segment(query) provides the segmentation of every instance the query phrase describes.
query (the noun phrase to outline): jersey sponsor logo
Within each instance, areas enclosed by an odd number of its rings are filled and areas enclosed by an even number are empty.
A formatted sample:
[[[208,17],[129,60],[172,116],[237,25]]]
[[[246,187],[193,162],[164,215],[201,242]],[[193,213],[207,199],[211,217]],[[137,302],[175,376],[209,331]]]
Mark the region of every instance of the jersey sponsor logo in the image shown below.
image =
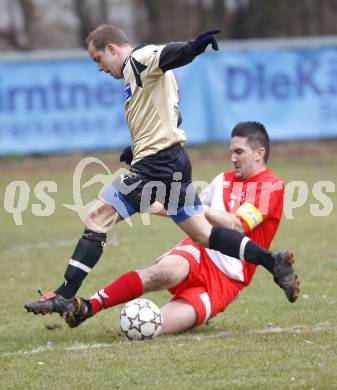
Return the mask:
[[[133,97],[132,96],[132,90],[130,84],[131,83],[128,83],[124,85],[124,96],[126,102],[129,98]]]

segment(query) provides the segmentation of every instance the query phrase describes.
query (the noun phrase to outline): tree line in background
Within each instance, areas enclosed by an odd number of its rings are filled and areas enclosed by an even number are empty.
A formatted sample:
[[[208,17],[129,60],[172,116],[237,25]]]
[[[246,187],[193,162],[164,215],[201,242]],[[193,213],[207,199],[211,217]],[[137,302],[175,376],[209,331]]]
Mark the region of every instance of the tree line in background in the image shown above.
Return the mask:
[[[20,50],[59,49],[81,47],[86,35],[100,23],[112,23],[124,29],[133,42],[164,42],[190,39],[200,31],[216,27],[221,28],[221,39],[237,39],[275,37],[288,37],[337,34],[337,0],[59,0],[55,1],[45,0],[0,0],[0,50]]]

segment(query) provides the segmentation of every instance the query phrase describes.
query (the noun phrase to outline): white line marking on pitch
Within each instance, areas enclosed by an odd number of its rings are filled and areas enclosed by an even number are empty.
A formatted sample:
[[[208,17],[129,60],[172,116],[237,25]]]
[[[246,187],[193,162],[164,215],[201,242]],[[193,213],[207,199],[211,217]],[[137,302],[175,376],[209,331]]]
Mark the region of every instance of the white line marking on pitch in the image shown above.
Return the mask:
[[[77,240],[60,240],[56,241],[47,241],[30,244],[18,245],[3,248],[0,252],[10,251],[11,253],[16,252],[25,252],[36,249],[49,249],[61,247],[71,247],[77,244]],[[119,241],[120,240],[115,237],[113,238],[107,242],[106,246],[111,245],[115,246],[119,245]]]
[[[52,345],[53,344],[48,344],[45,346],[41,346],[28,351],[21,351],[8,352],[0,353],[0,357],[18,356],[21,355],[23,356],[28,355],[33,355],[35,354],[57,350],[64,351],[75,351],[79,350],[100,349],[105,348],[112,347],[112,344],[103,343],[91,344],[78,343],[63,348],[59,348]]]
[[[244,332],[227,332],[225,331],[212,334],[201,334],[195,335],[194,333],[177,336],[178,339],[182,339],[187,337],[195,339],[199,341],[211,338],[228,337],[240,336],[252,334],[252,335],[267,334],[294,333],[319,332],[331,329],[333,329],[333,325],[328,321],[311,326],[301,325],[295,325],[291,327],[284,328],[272,326],[267,328],[255,329]],[[0,357],[27,356],[52,351],[72,351],[96,349],[110,348],[114,346],[115,343],[107,344],[109,343],[100,343],[90,344],[78,343],[64,347],[59,347],[55,346],[51,343],[47,343],[47,346],[40,346],[27,351],[22,350],[10,352],[4,352],[0,353]],[[130,343],[128,340],[124,342]]]
[[[203,334],[197,335],[197,339],[202,339],[224,337],[229,337],[245,335],[273,334],[288,333],[297,333],[295,334],[310,332],[318,332],[328,330],[333,328],[332,324],[328,321],[311,326],[303,325],[295,325],[291,327],[283,328],[275,326],[271,326],[267,328],[249,330],[244,332],[238,332],[222,331],[217,333],[207,334]]]
[[[44,242],[40,242],[32,244],[20,245],[15,245],[11,247],[4,248],[3,251],[20,252],[26,252],[35,249],[49,249],[59,247],[66,247],[75,245],[77,241],[75,240],[57,240],[59,241]]]

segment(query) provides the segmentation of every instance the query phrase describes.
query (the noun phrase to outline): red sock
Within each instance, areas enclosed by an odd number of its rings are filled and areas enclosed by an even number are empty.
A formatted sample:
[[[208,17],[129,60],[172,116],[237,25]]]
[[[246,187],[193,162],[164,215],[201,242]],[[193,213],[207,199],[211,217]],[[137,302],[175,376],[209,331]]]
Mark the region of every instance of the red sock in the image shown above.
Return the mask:
[[[98,291],[90,300],[92,306],[92,310],[93,314],[95,314],[104,308],[108,308],[119,304],[127,302],[138,297],[142,295],[144,290],[142,282],[137,272],[133,271],[123,275],[112,283],[104,288]]]

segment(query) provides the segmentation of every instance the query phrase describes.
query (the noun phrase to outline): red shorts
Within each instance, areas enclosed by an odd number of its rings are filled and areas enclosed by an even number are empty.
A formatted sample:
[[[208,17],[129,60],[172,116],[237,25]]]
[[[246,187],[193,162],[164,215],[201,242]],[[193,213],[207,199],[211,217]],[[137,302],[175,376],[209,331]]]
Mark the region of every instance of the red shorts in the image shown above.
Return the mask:
[[[170,255],[176,254],[183,257],[189,261],[190,271],[186,279],[176,287],[168,290],[173,296],[172,300],[183,299],[193,306],[197,314],[197,321],[196,325],[201,325],[224,310],[239,294],[240,290],[248,284],[229,277],[218,268],[210,258],[204,248],[198,246],[188,237],[183,240],[174,248],[165,254]]]

